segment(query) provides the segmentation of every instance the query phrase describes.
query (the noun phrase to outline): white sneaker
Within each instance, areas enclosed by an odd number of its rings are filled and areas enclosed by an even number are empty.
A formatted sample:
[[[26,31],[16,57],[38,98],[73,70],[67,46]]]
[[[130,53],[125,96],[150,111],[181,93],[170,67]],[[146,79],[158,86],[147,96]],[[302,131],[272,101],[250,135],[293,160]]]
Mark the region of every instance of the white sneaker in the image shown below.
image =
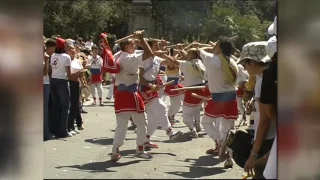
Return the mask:
[[[191,130],[190,133],[191,131],[190,137],[193,138],[198,138],[198,134],[196,130]]]
[[[172,134],[170,136],[170,141],[174,141],[175,140],[184,133],[180,131],[177,132],[172,132]]]
[[[196,122],[195,124],[196,132],[200,132],[201,131],[201,127],[200,122]]]
[[[73,136],[71,132],[68,132],[67,138],[68,137],[72,137]]]
[[[146,159],[152,159],[153,157],[151,155],[144,151],[137,151],[135,155],[137,157],[143,158]]]
[[[81,132],[77,129],[72,130],[78,134]]]
[[[69,132],[71,135],[76,135],[77,133],[73,130]]]

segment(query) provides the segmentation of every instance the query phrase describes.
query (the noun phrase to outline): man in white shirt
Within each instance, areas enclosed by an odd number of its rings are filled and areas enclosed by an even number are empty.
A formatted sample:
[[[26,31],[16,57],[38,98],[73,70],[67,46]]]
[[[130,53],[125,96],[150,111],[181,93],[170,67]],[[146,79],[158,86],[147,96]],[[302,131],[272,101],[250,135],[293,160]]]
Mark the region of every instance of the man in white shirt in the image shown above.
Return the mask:
[[[185,59],[187,60],[181,60],[177,61],[177,65],[179,66],[181,71],[184,75],[184,86],[190,87],[191,86],[200,86],[204,85],[206,80],[205,75],[206,70],[201,60],[199,59],[196,48],[192,48],[188,50]],[[201,130],[200,121],[200,113],[202,104],[202,100],[192,96],[191,94],[194,93],[201,95],[204,95],[206,89],[202,89],[198,90],[186,90],[183,103],[183,122],[189,127],[191,134],[191,138],[197,138],[198,134]]]
[[[210,124],[210,127],[207,125],[205,129],[208,134],[215,134],[214,138],[218,141],[216,149],[219,149],[219,156],[222,161],[227,157],[226,166],[232,167],[233,164],[232,159],[232,152],[229,148],[226,155],[227,146],[226,148],[226,139],[228,132],[232,129],[234,125],[234,121],[238,119],[238,111],[236,97],[236,82],[238,75],[239,70],[237,65],[235,61],[231,58],[231,54],[233,50],[233,45],[230,39],[224,37],[220,37],[217,43],[213,44],[214,48],[208,48],[200,49],[200,56],[206,68],[207,75],[208,81],[208,87],[211,94],[212,92],[212,98],[211,109],[210,114],[205,114],[202,119],[202,124],[206,123],[208,125]],[[206,52],[205,49],[210,49],[212,53]]]
[[[143,60],[147,59],[154,56],[150,48],[143,38],[142,34],[139,30],[133,35],[140,40],[141,44],[145,50],[143,53],[135,53],[133,43],[131,39],[124,42],[120,43],[121,53],[116,61],[113,59],[106,59],[106,60],[115,65],[118,70],[114,71],[110,65],[110,67],[105,66],[107,72],[109,67],[111,72],[114,72],[116,77],[115,85],[117,86],[117,90],[115,94],[115,98],[114,105],[115,109],[117,126],[115,130],[113,145],[112,151],[111,160],[118,161],[121,157],[119,148],[124,144],[127,128],[128,122],[131,116],[133,121],[137,127],[137,142],[136,156],[142,158],[149,159],[153,157],[144,151],[144,143],[146,135],[146,129],[147,123],[146,118],[144,112],[144,104],[142,99],[138,93],[138,83],[139,76],[138,72]],[[101,36],[101,38],[106,38],[105,36]]]
[[[146,140],[144,146],[147,148],[158,148],[158,144],[151,143],[150,138],[156,130],[159,124],[166,133],[167,135],[172,141],[179,137],[183,133],[179,131],[174,133],[171,124],[168,118],[168,110],[166,105],[159,96],[158,91],[147,93],[147,91],[151,89],[150,87],[158,85],[156,81],[157,81],[158,74],[161,66],[167,62],[163,59],[157,56],[144,60],[139,71],[140,79],[140,86],[139,93],[143,99],[146,106],[147,117],[148,121],[147,133]],[[154,53],[159,50],[159,46],[156,40],[149,40],[148,43]]]
[[[65,53],[65,40],[58,38],[57,40],[55,53],[51,57],[50,63],[52,71],[52,75],[50,81],[50,87],[52,98],[52,122],[54,122],[53,128],[55,136],[59,138],[71,137],[73,135],[67,131],[68,115],[70,100],[69,101],[70,96],[68,79],[71,75],[70,67],[71,63],[71,59],[69,55]]]
[[[50,71],[49,73],[50,67],[49,69],[50,63],[49,61],[50,57],[54,52],[56,47],[56,43],[54,40],[50,39],[45,42],[45,47],[44,58],[43,65],[44,63],[43,72],[44,95],[44,105],[43,109],[44,113],[44,124],[43,122],[44,128],[44,140],[49,140],[54,138],[54,134],[53,136],[49,129],[48,116],[48,110],[50,90],[50,81],[49,77]]]
[[[102,69],[103,65],[103,60],[98,54],[98,47],[95,45],[93,45],[92,48],[92,56],[89,56],[88,59],[86,66],[88,68],[90,68],[91,76],[91,85],[90,83],[92,93],[93,101],[94,99],[93,105],[96,105],[96,90],[97,88],[99,100],[100,106],[103,106],[102,98],[103,92],[102,83],[103,77],[102,79],[103,73]]]
[[[258,128],[260,120],[260,108],[259,108],[261,89],[262,75],[263,71],[271,61],[270,57],[267,56],[266,49],[267,43],[265,40],[260,42],[252,42],[245,45],[244,46],[241,54],[241,58],[240,62],[248,72],[250,76],[256,76],[255,92],[254,101],[254,111],[251,113],[254,117],[254,124],[255,128],[254,141],[256,140],[256,136],[258,132]],[[270,151],[273,143],[276,131],[276,123],[274,122],[269,124],[269,127],[265,135],[264,140],[259,150],[258,154],[256,158],[260,158]],[[257,165],[257,163],[254,168],[255,172],[254,178],[263,178],[263,172],[266,164]],[[248,159],[248,162],[246,168],[248,167],[249,162],[253,160],[255,154],[251,154]]]

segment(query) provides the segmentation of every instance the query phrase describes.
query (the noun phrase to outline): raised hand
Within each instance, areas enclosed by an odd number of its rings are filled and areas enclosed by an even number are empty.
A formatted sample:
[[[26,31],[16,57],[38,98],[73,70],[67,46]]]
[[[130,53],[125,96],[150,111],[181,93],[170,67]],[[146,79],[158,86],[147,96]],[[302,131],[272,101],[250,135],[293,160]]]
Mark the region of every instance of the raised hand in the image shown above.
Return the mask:
[[[133,37],[136,39],[142,39],[143,37],[143,31],[135,31]]]

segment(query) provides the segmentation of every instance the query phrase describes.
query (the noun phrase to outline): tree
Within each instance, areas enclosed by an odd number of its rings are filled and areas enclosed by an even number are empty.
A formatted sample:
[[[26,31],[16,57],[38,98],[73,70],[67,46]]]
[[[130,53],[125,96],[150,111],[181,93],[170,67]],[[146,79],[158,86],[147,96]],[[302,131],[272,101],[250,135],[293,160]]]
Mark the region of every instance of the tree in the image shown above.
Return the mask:
[[[235,46],[239,49],[245,44],[250,42],[257,41],[262,41],[266,39],[267,27],[272,23],[269,21],[263,21],[263,24],[257,15],[256,16],[255,10],[249,10],[243,5],[251,7],[255,4],[251,1],[244,1],[241,7],[237,7],[240,5],[235,1],[217,1],[212,8],[211,14],[206,21],[203,30],[204,36],[211,40],[215,41],[220,36],[225,36],[230,37],[238,35],[238,38],[234,42]]]
[[[44,35],[49,38],[51,35],[58,34],[65,38],[76,38],[77,35],[87,40],[90,36],[94,36],[98,41],[99,37],[99,33],[106,32],[113,34],[120,37],[126,35],[126,25],[129,20],[129,15],[131,6],[130,2],[121,0],[103,1],[95,1],[80,0],[76,1],[45,1],[44,8]]]

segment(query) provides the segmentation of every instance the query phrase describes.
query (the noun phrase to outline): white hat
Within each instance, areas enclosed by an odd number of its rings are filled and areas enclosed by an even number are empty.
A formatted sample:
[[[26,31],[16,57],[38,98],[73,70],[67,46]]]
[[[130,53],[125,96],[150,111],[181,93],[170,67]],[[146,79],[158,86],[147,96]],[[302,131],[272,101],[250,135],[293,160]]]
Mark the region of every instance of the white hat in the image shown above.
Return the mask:
[[[268,33],[271,35],[277,35],[277,15],[274,19],[274,22],[270,25],[268,29]]]
[[[271,58],[272,58],[277,51],[277,40],[276,36],[271,37],[267,42],[266,51],[266,52],[270,59]]]

